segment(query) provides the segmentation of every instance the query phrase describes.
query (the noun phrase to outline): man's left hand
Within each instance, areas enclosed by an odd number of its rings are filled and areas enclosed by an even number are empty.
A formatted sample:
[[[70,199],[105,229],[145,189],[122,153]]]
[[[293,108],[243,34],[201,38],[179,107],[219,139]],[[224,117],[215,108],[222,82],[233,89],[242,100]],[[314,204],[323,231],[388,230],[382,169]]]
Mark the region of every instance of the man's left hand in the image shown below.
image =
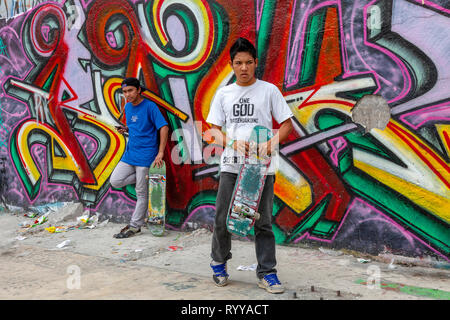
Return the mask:
[[[262,157],[271,156],[274,150],[272,146],[272,144],[270,140],[269,141],[258,144],[258,153],[259,157]]]
[[[164,154],[160,152],[159,152],[154,161],[153,166],[154,167],[160,168],[162,167],[164,163],[163,158]]]

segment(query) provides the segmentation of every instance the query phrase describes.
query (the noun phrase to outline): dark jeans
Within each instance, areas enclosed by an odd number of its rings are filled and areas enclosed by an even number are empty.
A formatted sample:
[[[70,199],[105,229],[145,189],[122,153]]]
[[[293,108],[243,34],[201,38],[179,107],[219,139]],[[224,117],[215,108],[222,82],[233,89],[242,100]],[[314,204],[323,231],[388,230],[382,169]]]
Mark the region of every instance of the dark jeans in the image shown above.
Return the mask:
[[[254,226],[255,234],[255,248],[258,265],[256,271],[258,278],[262,278],[265,274],[276,273],[275,264],[276,266],[275,239],[272,229],[272,218],[274,191],[274,185],[275,175],[268,175],[266,180],[258,211],[261,215],[260,219],[256,221]],[[226,225],[226,220],[237,175],[232,173],[222,172],[220,175],[219,187],[216,202],[216,212],[213,236],[212,241],[212,249],[211,256],[214,261],[222,263],[232,258],[231,249],[231,235],[228,231]]]

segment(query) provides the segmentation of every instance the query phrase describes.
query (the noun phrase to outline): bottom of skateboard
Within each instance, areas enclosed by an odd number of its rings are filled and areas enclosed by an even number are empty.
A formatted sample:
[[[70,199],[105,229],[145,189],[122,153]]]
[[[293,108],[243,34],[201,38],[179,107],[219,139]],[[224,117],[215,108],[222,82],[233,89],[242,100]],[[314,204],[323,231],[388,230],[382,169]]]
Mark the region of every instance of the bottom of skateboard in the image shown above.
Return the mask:
[[[227,227],[228,231],[239,236],[245,237],[250,231],[255,223],[260,217],[258,210],[260,200],[264,186],[267,172],[271,161],[270,157],[260,157],[257,153],[257,148],[258,144],[271,138],[271,130],[261,126],[256,126],[253,130],[249,140],[250,146],[249,155],[245,157],[245,160],[240,169],[233,192],[232,199],[227,218]]]
[[[166,169],[165,164],[161,168],[153,167],[153,163],[149,170],[148,180],[149,186],[149,196],[148,215],[147,226],[151,233],[155,236],[163,236],[165,228],[166,202]]]

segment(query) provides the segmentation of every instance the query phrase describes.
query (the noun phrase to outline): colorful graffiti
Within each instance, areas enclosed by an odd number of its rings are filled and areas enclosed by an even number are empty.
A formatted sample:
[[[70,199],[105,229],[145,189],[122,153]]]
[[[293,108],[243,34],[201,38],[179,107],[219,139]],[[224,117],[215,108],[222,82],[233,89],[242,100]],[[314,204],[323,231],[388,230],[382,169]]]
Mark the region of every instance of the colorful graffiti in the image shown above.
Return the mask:
[[[6,162],[2,180],[9,186],[1,191],[7,202],[22,206],[59,201],[82,201],[85,206],[121,222],[130,217],[135,201],[134,187],[115,189],[109,185],[109,176],[123,154],[126,138],[115,131],[124,103],[120,90],[121,79],[130,76],[139,77],[148,89],[143,94],[157,104],[170,124],[171,138],[166,149],[168,227],[179,230],[204,226],[212,227],[218,175],[217,155],[221,151],[208,140],[206,119],[211,101],[217,89],[234,81],[227,51],[238,36],[247,37],[256,44],[258,53],[258,77],[276,84],[283,93],[295,116],[295,130],[280,148],[279,166],[276,176],[273,228],[279,244],[310,242],[354,249],[375,254],[384,250],[412,256],[433,255],[448,260],[450,256],[450,100],[446,84],[450,71],[446,64],[450,50],[450,9],[445,1],[403,0],[345,1],[294,0],[290,1],[260,0],[107,0],[18,1],[10,0],[3,3],[0,24],[0,78],[1,84],[0,155]],[[351,109],[366,94],[377,94],[387,100],[391,109],[391,119],[384,130],[372,129],[368,134],[351,124]],[[338,126],[343,128],[339,134],[328,133]]]

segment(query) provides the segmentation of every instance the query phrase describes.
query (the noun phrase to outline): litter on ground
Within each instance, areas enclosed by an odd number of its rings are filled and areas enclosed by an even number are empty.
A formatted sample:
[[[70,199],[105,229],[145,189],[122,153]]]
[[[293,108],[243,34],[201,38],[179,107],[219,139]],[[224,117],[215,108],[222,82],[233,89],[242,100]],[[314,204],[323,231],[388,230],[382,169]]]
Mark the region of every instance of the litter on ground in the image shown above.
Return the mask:
[[[255,271],[257,267],[257,263],[253,264],[249,266],[245,266],[241,265],[237,267],[237,270],[242,271]]]

